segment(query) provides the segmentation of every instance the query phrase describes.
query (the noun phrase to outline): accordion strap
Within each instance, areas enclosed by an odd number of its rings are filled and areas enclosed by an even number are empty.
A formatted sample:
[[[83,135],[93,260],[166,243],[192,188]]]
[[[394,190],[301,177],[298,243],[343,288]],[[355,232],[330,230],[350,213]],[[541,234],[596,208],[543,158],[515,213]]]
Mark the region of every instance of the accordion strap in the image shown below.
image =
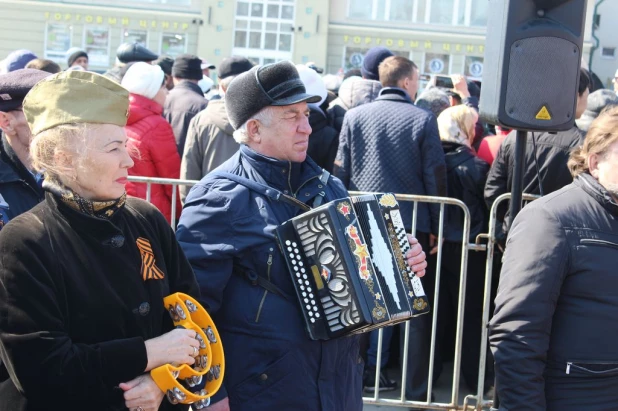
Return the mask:
[[[279,201],[284,202],[299,208],[304,212],[311,210],[309,206],[297,199],[291,196],[285,194],[276,189],[263,184],[232,173],[217,171],[210,174],[216,177],[220,177],[228,179],[244,186],[269,198],[275,201]]]

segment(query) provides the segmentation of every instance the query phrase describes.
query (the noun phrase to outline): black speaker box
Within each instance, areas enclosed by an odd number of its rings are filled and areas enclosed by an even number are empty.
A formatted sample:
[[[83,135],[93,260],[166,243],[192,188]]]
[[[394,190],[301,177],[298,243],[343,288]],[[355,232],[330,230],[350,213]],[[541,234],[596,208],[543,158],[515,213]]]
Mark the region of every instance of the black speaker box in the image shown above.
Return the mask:
[[[575,114],[587,0],[489,0],[489,8],[482,89],[480,103],[480,117],[490,123],[521,130],[536,131],[561,131],[573,128]]]

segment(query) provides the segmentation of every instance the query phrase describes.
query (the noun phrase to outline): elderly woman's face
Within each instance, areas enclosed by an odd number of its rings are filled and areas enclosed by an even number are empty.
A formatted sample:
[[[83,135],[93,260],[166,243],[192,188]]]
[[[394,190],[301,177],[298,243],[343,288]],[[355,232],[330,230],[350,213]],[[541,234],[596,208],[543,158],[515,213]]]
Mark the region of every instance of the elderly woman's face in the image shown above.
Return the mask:
[[[86,137],[86,149],[82,157],[78,160],[79,164],[76,164],[77,176],[72,188],[80,195],[88,199],[101,201],[117,199],[123,195],[127,181],[128,171],[134,164],[126,148],[127,138],[123,127],[109,124],[105,124],[91,129]]]
[[[594,160],[590,162],[591,173],[599,182],[602,186],[612,194],[614,198],[618,200],[618,143],[613,143],[603,158]]]

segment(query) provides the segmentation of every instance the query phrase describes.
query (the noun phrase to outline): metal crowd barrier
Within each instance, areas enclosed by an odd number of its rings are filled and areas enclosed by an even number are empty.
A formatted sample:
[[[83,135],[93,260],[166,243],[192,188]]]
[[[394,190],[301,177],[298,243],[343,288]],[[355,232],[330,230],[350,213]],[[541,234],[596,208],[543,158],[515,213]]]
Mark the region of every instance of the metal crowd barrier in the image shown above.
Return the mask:
[[[452,410],[481,410],[492,405],[492,401],[484,399],[484,384],[487,347],[488,325],[490,313],[493,255],[496,240],[495,233],[498,206],[504,201],[509,200],[511,195],[507,193],[497,198],[490,210],[489,233],[478,235],[475,243],[468,243],[471,225],[469,208],[462,201],[452,198],[412,195],[394,194],[399,202],[413,202],[412,226],[411,233],[416,234],[418,203],[440,204],[440,211],[437,259],[435,275],[435,289],[432,310],[432,325],[426,401],[406,401],[405,392],[407,374],[410,321],[405,323],[404,349],[403,348],[401,391],[398,399],[380,398],[379,387],[379,376],[380,368],[376,367],[373,397],[363,397],[363,403],[381,406],[402,407],[415,407],[423,409]],[[444,214],[446,204],[461,208],[464,213],[464,224],[462,236],[462,250],[456,332],[451,399],[449,403],[432,402],[436,339],[442,253],[443,248]],[[487,251],[487,258],[484,301],[482,319],[482,334],[480,350],[478,394],[465,396],[463,406],[458,404],[462,350],[463,326],[465,303],[468,255],[469,251]],[[176,224],[176,203],[177,187],[184,185],[193,186],[199,181],[129,176],[129,181],[147,184],[146,200],[150,201],[152,184],[172,185],[173,193],[171,211],[172,219],[171,224],[174,228]],[[381,363],[383,339],[383,330],[380,328],[378,337],[377,364]],[[523,201],[532,201],[539,196],[524,194]],[[350,195],[360,195],[369,193],[350,191]],[[470,400],[476,400],[476,406],[469,405]],[[481,239],[488,239],[487,244],[481,244]]]

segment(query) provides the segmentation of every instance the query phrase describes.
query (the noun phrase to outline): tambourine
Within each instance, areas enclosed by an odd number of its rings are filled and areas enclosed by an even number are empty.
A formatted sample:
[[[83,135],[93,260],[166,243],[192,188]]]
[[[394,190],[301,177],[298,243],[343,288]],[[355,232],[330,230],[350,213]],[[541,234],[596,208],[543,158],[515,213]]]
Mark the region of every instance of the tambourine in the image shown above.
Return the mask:
[[[210,397],[218,391],[222,383],[225,368],[223,347],[217,330],[209,314],[194,298],[182,293],[176,293],[164,298],[164,302],[173,320],[175,326],[193,330],[197,333],[196,339],[200,342],[200,349],[193,366],[186,364],[178,366],[167,364],[151,370],[151,378],[164,393],[171,404],[193,404],[193,408],[198,410],[210,406]],[[204,378],[206,381],[203,389],[191,391],[187,388],[194,388],[202,384]]]

